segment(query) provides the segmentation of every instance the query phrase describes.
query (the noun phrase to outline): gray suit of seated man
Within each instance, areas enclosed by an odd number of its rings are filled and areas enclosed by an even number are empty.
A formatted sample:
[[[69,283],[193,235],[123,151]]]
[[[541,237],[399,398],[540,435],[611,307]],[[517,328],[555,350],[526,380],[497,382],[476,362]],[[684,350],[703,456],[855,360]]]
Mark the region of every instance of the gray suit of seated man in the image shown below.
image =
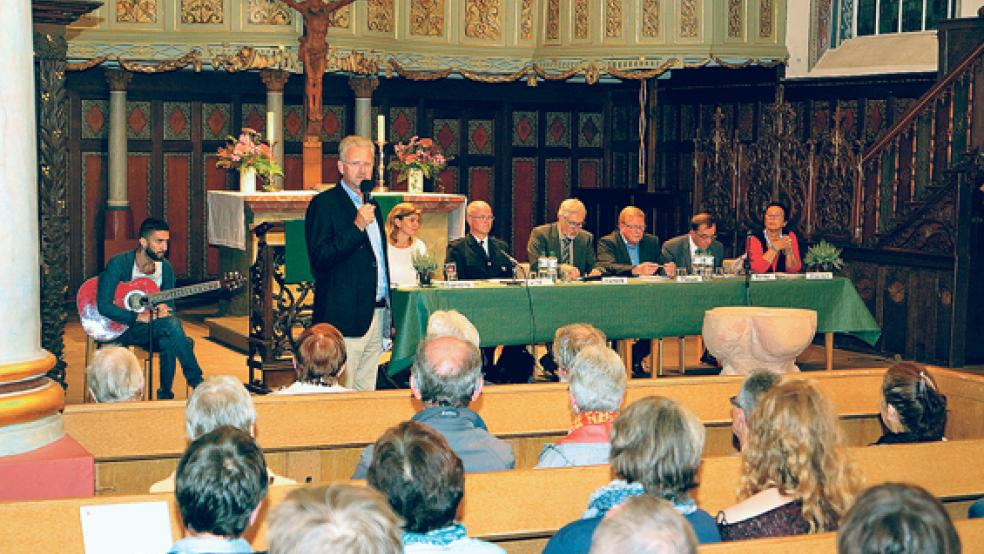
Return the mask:
[[[714,267],[722,267],[724,255],[724,247],[722,243],[716,240],[716,222],[713,216],[707,213],[699,213],[691,219],[689,232],[671,239],[665,242],[662,249],[662,255],[665,261],[674,263],[678,267],[693,271],[693,256],[703,254],[708,254],[714,256]]]

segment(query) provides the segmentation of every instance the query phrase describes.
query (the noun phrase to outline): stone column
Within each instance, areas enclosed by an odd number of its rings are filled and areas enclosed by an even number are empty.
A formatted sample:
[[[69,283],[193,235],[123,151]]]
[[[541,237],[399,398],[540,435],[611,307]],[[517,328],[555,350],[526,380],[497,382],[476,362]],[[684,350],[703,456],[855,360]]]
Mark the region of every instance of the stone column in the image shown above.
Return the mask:
[[[267,125],[271,127],[267,131],[267,137],[271,136],[271,130],[274,140],[271,146],[276,161],[283,169],[284,163],[284,138],[283,129],[284,87],[290,76],[289,71],[265,69],[260,72],[261,78],[267,89],[267,114],[273,113],[272,120],[267,116]],[[283,189],[284,176],[274,176],[274,188]]]
[[[127,87],[133,74],[119,69],[109,69],[104,73],[110,90],[109,117],[108,172],[108,200],[105,214],[104,235],[104,258],[108,260],[112,256],[133,246],[134,235],[132,214],[128,200],[127,179],[127,161],[128,151],[126,131],[126,105]]]
[[[64,178],[64,168],[55,168],[44,154],[51,144],[57,144],[63,149],[60,161],[64,161],[64,127],[44,128],[38,133],[35,124],[35,84],[31,13],[31,2],[19,0],[4,5],[5,30],[0,35],[0,47],[5,53],[5,69],[0,74],[0,87],[5,98],[0,104],[0,196],[4,199],[5,227],[8,231],[0,244],[0,312],[7,323],[0,337],[0,456],[36,449],[64,435],[58,410],[64,405],[64,391],[45,374],[55,365],[55,356],[41,348],[41,287],[39,270],[48,272],[39,259],[38,140],[42,151],[40,172],[45,185],[54,173]],[[61,82],[63,86],[65,41],[46,33],[38,41],[39,79],[42,91],[40,106],[64,101],[64,86],[49,88],[45,85],[51,85],[51,54],[61,53]],[[41,223],[45,222],[45,210],[41,210]],[[59,297],[64,303],[64,292],[60,291]],[[64,211],[64,195],[60,207]]]
[[[352,76],[349,80],[349,85],[355,94],[355,134],[363,136],[372,140],[374,136],[371,118],[371,100],[373,93],[378,86],[378,78],[374,77],[360,76]]]

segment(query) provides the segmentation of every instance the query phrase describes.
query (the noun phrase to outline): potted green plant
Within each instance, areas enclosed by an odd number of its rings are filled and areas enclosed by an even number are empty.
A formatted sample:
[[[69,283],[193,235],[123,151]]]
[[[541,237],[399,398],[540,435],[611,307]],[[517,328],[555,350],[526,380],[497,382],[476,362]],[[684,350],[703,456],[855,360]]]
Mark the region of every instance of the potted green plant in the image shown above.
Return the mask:
[[[842,269],[843,263],[841,256],[842,250],[824,240],[822,240],[810,247],[807,252],[804,261],[807,267],[815,271],[827,271],[831,272]]]
[[[411,258],[411,264],[417,274],[419,286],[426,287],[431,285],[432,277],[433,272],[437,269],[437,263],[434,257],[428,253],[414,252]]]

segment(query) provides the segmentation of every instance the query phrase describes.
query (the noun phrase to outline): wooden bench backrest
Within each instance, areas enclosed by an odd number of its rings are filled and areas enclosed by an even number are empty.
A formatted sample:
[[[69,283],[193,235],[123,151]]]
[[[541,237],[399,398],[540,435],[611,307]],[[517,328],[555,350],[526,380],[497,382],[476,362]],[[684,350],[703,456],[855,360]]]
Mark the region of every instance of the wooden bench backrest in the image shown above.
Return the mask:
[[[528,470],[468,475],[461,517],[472,535],[493,539],[509,539],[548,536],[565,524],[580,517],[590,493],[610,480],[608,466],[542,470]],[[944,501],[962,500],[984,495],[984,473],[980,457],[984,449],[984,439],[925,444],[851,448],[850,454],[864,474],[868,486],[888,481],[902,481],[917,484]],[[85,505],[165,500],[170,504],[173,530],[178,533],[180,527],[173,495],[131,495],[125,496],[0,504],[0,550],[16,552],[27,551],[82,552],[82,540],[79,507]],[[712,514],[734,502],[740,468],[739,457],[706,458],[700,477],[701,484],[695,494],[701,507]],[[266,548],[266,515],[294,486],[272,487],[259,524],[249,536],[257,550]]]

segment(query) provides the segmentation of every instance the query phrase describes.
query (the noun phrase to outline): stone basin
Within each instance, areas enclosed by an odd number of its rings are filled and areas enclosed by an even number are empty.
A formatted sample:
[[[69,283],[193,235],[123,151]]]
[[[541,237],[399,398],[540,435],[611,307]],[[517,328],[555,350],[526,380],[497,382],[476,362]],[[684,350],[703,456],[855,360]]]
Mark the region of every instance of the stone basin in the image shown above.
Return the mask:
[[[702,333],[707,350],[722,364],[722,375],[746,374],[754,369],[769,369],[780,372],[800,371],[794,362],[797,356],[811,344],[817,329],[817,316],[815,311],[803,309],[734,306],[714,308],[705,312]]]

